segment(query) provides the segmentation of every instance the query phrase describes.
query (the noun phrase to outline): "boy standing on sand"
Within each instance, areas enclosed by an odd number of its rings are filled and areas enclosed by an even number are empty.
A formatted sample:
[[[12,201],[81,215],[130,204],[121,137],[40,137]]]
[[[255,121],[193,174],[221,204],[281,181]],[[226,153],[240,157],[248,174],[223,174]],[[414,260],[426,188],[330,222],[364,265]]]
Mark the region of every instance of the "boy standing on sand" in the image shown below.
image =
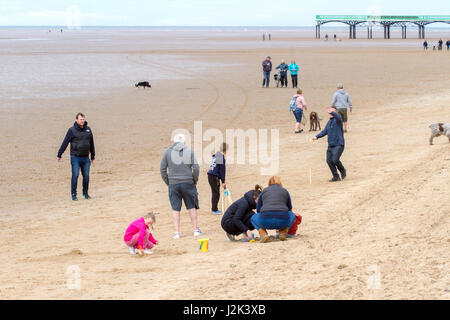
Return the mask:
[[[312,139],[314,141],[327,135],[328,135],[327,163],[332,173],[333,177],[330,182],[342,181],[340,177],[339,178],[338,169],[340,172],[343,181],[346,177],[346,170],[343,165],[340,159],[345,147],[345,143],[343,131],[342,127],[343,123],[341,116],[336,112],[336,107],[328,107],[327,111],[329,114],[330,119],[322,132]]]
[[[212,194],[212,198],[211,203],[212,203],[212,207],[211,211],[213,215],[220,215],[224,213],[218,210],[218,204],[220,197],[220,186],[221,182],[225,191],[226,189],[226,185],[225,180],[226,172],[225,157],[227,150],[228,146],[226,143],[222,143],[220,151],[213,155],[210,167],[210,169],[207,174],[208,176],[208,181],[210,185]]]

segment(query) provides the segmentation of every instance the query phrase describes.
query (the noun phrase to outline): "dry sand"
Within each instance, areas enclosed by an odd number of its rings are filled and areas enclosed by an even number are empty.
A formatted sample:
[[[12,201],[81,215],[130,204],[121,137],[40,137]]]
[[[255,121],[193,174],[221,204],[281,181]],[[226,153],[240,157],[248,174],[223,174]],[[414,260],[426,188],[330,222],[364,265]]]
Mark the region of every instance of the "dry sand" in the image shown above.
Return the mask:
[[[4,63],[0,112],[2,161],[0,165],[0,218],[2,250],[0,254],[0,298],[5,299],[450,299],[450,202],[448,188],[450,184],[450,144],[445,137],[436,138],[434,147],[428,145],[429,123],[450,121],[450,57],[448,52],[422,52],[419,40],[376,40],[369,47],[367,39],[332,43],[295,38],[295,34],[286,34],[283,39],[262,43],[257,33],[246,36],[236,34],[189,37],[182,33],[168,35],[142,31],[126,32],[87,32],[59,35],[38,34],[46,40],[0,42],[0,54]],[[295,210],[304,216],[297,238],[284,242],[260,243],[229,243],[220,226],[220,216],[210,215],[210,191],[206,176],[207,164],[201,166],[199,225],[210,240],[208,253],[201,253],[186,211],[182,213],[182,239],[172,240],[173,227],[166,187],[160,178],[159,164],[162,153],[170,144],[171,132],[178,128],[193,129],[194,120],[202,120],[204,128],[278,129],[280,134],[280,158],[279,175],[292,197]],[[276,64],[282,58],[295,58],[301,69],[300,83],[311,111],[318,111],[326,124],[325,108],[330,102],[336,83],[343,82],[353,98],[354,112],[350,118],[346,149],[342,159],[348,170],[348,179],[343,183],[329,184],[330,173],[325,161],[326,139],[310,144],[311,133],[293,135],[294,120],[287,107],[294,89],[262,89],[260,63],[269,53]],[[69,150],[64,154],[62,163],[55,162],[57,150],[77,111],[84,112],[95,136],[97,160],[91,169],[90,201],[71,202]],[[129,255],[122,238],[127,225],[150,210],[159,212],[154,236],[161,242],[152,256],[141,258]],[[260,175],[260,166],[246,164],[228,166],[228,181],[235,201],[257,183],[266,185],[269,177]],[[66,286],[71,277],[66,272],[70,266],[80,267],[81,290],[71,290]],[[38,37],[37,32],[24,30],[18,37],[11,30],[0,38]],[[151,80],[152,90],[136,89],[132,84],[140,80]]]

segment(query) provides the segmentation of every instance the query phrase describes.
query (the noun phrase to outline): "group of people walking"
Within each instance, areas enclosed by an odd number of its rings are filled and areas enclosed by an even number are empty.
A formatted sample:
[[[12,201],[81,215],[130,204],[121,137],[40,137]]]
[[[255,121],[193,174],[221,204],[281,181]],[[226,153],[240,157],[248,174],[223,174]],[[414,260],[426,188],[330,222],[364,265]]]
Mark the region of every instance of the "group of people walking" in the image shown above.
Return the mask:
[[[442,51],[444,42],[442,41],[444,40],[440,39],[437,44],[437,50]],[[425,40],[423,44],[423,46],[424,50],[428,50],[429,46],[429,44],[427,40]],[[447,51],[450,51],[450,40],[447,40],[446,43]],[[436,46],[433,46],[433,50],[436,50]]]
[[[274,69],[279,70],[277,81],[277,87],[279,87],[279,83],[281,83],[281,88],[288,86],[288,72],[290,72],[292,83],[293,88],[298,88],[298,77],[299,67],[296,63],[295,60],[291,60],[291,63],[288,65],[283,58],[279,65]],[[263,80],[262,87],[268,88],[270,83],[270,77],[273,67],[272,61],[270,56],[266,56],[268,57],[262,62],[263,74]]]

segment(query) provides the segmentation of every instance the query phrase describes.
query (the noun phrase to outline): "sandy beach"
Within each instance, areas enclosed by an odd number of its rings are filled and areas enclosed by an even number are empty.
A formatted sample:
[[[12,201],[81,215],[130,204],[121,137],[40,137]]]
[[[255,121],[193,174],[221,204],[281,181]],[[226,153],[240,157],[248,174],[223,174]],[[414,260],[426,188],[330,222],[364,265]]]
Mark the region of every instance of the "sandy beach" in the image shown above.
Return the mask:
[[[419,39],[347,39],[344,29],[338,42],[313,39],[313,32],[291,30],[274,32],[272,41],[261,41],[260,31],[144,30],[119,30],[106,28],[50,33],[42,29],[0,29],[0,54],[2,61],[0,104],[0,147],[3,157],[0,166],[0,242],[4,245],[0,255],[0,299],[450,299],[450,143],[446,137],[436,138],[433,147],[428,144],[430,123],[450,122],[450,51],[423,51]],[[210,189],[206,174],[210,164],[202,163],[198,188],[200,200],[199,225],[209,240],[209,253],[200,252],[186,210],[181,215],[181,240],[172,239],[173,227],[167,188],[160,177],[159,166],[163,152],[171,145],[171,134],[177,129],[194,130],[194,121],[201,121],[203,129],[216,128],[225,134],[226,129],[276,129],[279,133],[279,175],[292,197],[294,210],[304,216],[297,237],[286,242],[258,243],[230,243],[220,225],[221,217],[210,214]],[[342,82],[352,97],[354,108],[349,120],[350,132],[346,134],[346,147],[342,160],[348,171],[348,177],[343,183],[329,184],[330,173],[325,161],[326,138],[312,144],[310,140],[316,133],[294,134],[295,121],[288,108],[294,88],[274,88],[272,72],[271,89],[262,89],[261,61],[271,55],[275,67],[281,59],[295,59],[300,67],[299,83],[311,111],[318,111],[324,128],[327,120],[326,111],[338,82]],[[91,167],[90,200],[70,201],[70,153],[67,149],[60,164],[56,160],[57,151],[77,112],[83,112],[93,132],[96,146],[96,163]],[[123,235],[128,224],[151,210],[159,212],[153,234],[160,243],[148,257],[131,256],[123,242]],[[257,183],[266,186],[270,176],[261,175],[262,164],[250,164],[248,160],[244,163],[227,166],[228,185],[235,201]],[[80,271],[81,289],[75,290],[68,287],[74,267]],[[430,32],[429,42],[450,38],[450,32]],[[150,80],[152,89],[134,88],[134,82]]]

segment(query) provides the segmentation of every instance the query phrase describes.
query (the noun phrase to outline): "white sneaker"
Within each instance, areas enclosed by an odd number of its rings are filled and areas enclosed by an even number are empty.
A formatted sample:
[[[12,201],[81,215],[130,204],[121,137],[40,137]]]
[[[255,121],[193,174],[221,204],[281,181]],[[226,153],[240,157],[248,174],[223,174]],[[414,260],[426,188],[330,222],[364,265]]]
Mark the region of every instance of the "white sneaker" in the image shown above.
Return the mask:
[[[148,255],[153,254],[153,252],[148,249],[144,249],[144,253]]]
[[[173,236],[171,237],[174,239],[178,239],[182,236],[181,235],[179,232],[175,232]]]
[[[127,247],[129,250],[130,254],[135,255],[136,253],[134,247],[128,246]]]
[[[203,233],[198,227],[194,232],[194,236],[198,236],[203,235]]]

